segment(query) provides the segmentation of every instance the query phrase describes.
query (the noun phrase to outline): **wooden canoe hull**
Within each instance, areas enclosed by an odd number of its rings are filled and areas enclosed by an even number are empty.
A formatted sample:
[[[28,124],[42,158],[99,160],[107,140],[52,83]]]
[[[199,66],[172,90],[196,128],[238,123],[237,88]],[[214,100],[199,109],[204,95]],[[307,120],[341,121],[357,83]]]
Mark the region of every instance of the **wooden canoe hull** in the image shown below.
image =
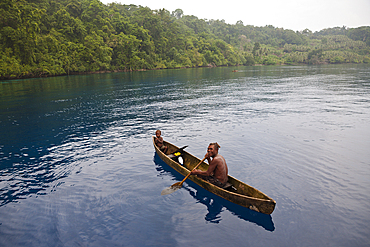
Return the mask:
[[[229,175],[228,178],[228,182],[235,188],[232,191],[221,188],[210,183],[194,175],[192,175],[187,178],[194,182],[201,187],[216,195],[236,204],[264,214],[271,214],[275,208],[276,202],[265,194],[254,188],[236,179]],[[153,144],[158,155],[165,163],[184,176],[185,176],[202,160],[185,151],[182,151],[182,156],[184,165],[182,165],[172,159],[162,152],[155,144],[155,138],[153,135]],[[168,142],[164,141],[164,145],[168,146],[168,149],[167,153],[173,153],[180,148]],[[204,162],[197,168],[204,171],[208,169],[208,164]]]

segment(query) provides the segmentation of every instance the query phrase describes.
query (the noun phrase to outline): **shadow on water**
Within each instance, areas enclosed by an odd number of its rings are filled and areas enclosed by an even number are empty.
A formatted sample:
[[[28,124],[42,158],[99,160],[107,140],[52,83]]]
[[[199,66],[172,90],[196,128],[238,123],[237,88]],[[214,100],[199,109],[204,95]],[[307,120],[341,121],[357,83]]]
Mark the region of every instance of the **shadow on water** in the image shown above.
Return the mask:
[[[218,224],[222,219],[220,215],[224,207],[234,215],[241,219],[254,223],[260,226],[269,231],[274,231],[275,227],[271,215],[262,214],[235,204],[213,194],[202,188],[193,182],[189,180],[185,181],[190,187],[183,187],[183,189],[186,189],[193,198],[197,200],[197,202],[204,204],[207,208],[208,212],[205,216],[205,221]],[[179,181],[183,179],[183,176],[177,172],[163,161],[162,161],[160,157],[155,153],[153,160],[156,165],[156,169],[161,173],[169,173]]]

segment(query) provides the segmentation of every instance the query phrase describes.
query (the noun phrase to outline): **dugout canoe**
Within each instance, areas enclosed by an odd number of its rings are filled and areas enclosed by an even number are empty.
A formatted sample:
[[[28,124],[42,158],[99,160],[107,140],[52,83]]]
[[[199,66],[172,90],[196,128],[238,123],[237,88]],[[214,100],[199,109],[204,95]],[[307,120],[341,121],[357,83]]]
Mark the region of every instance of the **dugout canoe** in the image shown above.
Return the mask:
[[[192,175],[187,178],[194,182],[201,187],[218,196],[236,204],[264,214],[271,214],[275,208],[276,202],[271,198],[260,191],[237,179],[229,175],[228,178],[228,184],[225,188],[221,188],[210,183],[194,175]],[[201,160],[182,149],[168,142],[164,141],[164,145],[168,147],[167,155],[162,152],[155,144],[155,135],[152,138],[156,153],[165,163],[184,176],[186,176]],[[203,161],[202,164],[197,168],[204,171],[208,169],[208,164]],[[178,159],[181,156],[183,160],[183,164],[178,163]]]

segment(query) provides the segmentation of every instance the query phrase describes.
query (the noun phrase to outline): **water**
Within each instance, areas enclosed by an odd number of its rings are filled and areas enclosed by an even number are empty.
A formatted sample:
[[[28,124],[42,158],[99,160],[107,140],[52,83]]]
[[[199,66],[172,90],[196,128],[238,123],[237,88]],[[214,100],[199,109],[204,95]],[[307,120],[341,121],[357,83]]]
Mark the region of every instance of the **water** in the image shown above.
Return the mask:
[[[208,68],[86,75],[24,80],[2,81],[0,88],[0,246],[221,246],[225,245],[246,246],[369,246],[370,195],[370,67],[365,65],[327,65],[316,66]],[[156,129],[162,129],[163,138],[179,146],[188,145],[187,151],[198,157],[204,156],[208,143],[217,141],[221,146],[220,153],[227,159],[229,174],[255,187],[278,202],[272,215],[264,215],[238,206],[213,195],[189,181],[185,182],[183,188],[167,196],[160,196],[162,190],[183,178],[164,163],[155,154],[151,141]]]

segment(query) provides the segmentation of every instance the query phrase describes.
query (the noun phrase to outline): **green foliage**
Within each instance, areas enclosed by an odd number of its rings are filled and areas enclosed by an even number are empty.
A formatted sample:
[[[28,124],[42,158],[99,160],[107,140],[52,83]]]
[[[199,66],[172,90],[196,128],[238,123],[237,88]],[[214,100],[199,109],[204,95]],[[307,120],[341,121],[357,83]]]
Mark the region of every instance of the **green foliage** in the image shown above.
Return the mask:
[[[313,33],[307,29],[297,32],[271,26],[259,27],[244,24],[240,20],[234,25],[228,24],[223,20],[206,20],[184,14],[180,8],[171,13],[165,9],[153,10],[147,7],[114,3],[106,5],[97,0],[3,0],[0,3],[0,79],[45,76],[100,71],[121,71],[208,66],[230,66],[262,64],[266,65],[287,64],[356,63],[370,63],[370,27],[351,28],[339,27],[326,29]]]
[[[3,52],[1,52],[0,57],[0,75],[10,75],[11,77],[15,77],[18,75],[23,73],[24,72],[24,68],[23,67],[20,63],[20,61],[15,58],[12,54],[12,50],[9,48],[8,48]]]
[[[256,42],[254,45],[252,53],[255,57],[256,56],[258,51],[260,50],[260,43]]]
[[[347,36],[352,39],[357,41],[361,41],[365,42],[367,46],[370,46],[370,27],[368,27],[364,26],[364,27],[355,28],[351,29],[348,30],[348,32]]]
[[[342,27],[336,27],[324,29],[320,31],[315,33],[314,35],[316,36],[333,35],[346,35],[347,31],[346,27],[344,26]]]
[[[281,62],[279,58],[277,56],[273,55],[271,55],[264,57],[262,64],[263,63],[265,65],[272,65],[281,64]]]

